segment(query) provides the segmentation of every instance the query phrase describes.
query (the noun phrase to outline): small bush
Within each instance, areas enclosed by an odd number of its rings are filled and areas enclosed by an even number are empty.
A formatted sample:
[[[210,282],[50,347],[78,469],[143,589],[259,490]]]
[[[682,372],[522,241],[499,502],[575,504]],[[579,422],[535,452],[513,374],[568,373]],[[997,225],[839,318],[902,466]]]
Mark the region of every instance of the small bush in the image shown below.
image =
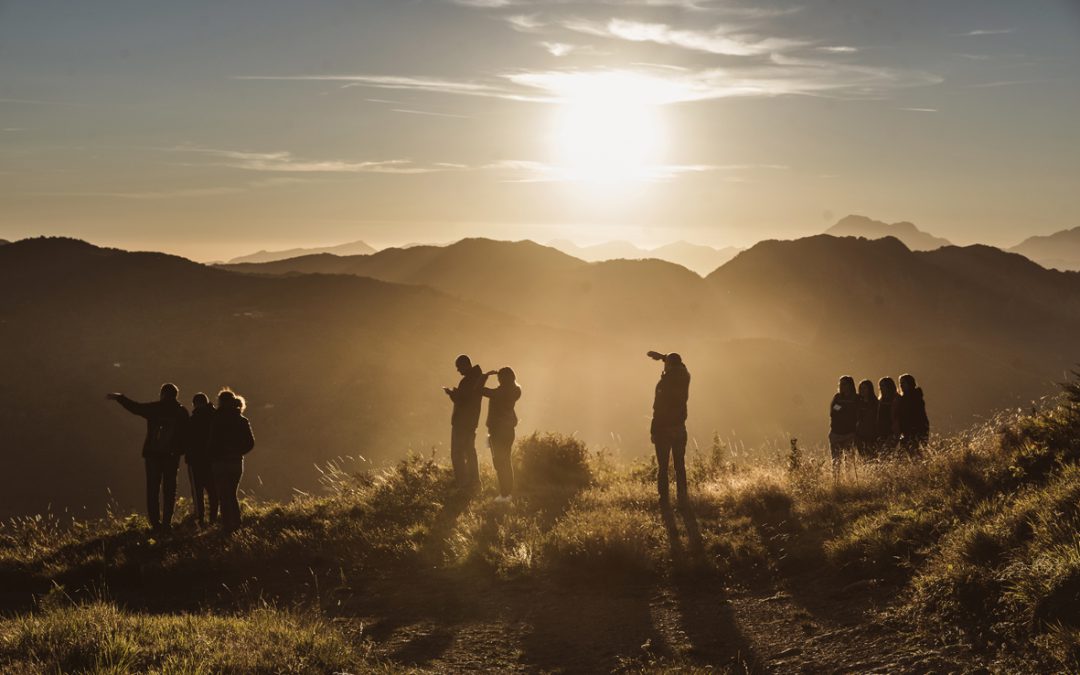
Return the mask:
[[[516,478],[523,491],[537,491],[554,489],[575,491],[587,487],[593,482],[594,473],[590,463],[590,454],[585,444],[575,437],[558,434],[541,434],[535,433],[519,441],[516,450]]]

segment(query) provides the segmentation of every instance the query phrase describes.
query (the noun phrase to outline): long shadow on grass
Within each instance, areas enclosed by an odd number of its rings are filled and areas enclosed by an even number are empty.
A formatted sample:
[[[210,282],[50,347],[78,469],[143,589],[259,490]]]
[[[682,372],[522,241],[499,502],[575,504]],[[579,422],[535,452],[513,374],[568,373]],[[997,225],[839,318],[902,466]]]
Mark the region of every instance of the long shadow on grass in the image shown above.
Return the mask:
[[[705,559],[702,537],[696,515],[689,503],[679,506],[678,515],[686,531],[687,543],[683,544],[674,513],[670,508],[661,509],[661,516],[668,538],[673,570],[674,592],[678,607],[679,623],[691,646],[689,657],[696,662],[712,666],[722,666],[730,672],[764,673],[764,667],[750,642],[739,627],[730,604],[724,598],[725,592],[721,584],[713,577]]]

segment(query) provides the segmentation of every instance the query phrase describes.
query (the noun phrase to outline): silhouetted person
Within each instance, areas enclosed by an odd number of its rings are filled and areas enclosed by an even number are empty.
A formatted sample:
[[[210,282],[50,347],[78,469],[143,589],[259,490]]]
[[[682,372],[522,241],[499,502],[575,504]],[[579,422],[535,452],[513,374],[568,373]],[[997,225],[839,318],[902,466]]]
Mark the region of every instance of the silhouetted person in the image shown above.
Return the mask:
[[[492,461],[498,477],[500,496],[494,501],[507,502],[511,500],[514,484],[514,479],[512,463],[512,449],[515,438],[515,431],[518,420],[514,408],[522,393],[514,372],[510,367],[504,367],[497,371],[498,388],[482,388],[482,395],[490,399],[487,418],[488,440],[492,456]],[[496,371],[491,371],[484,376],[496,375]]]
[[[877,455],[878,432],[877,427],[878,399],[873,382],[865,378],[858,384],[858,418],[856,428],[856,445],[861,456],[865,458],[871,458]]]
[[[142,450],[145,466],[147,501],[147,514],[150,525],[154,530],[166,530],[170,528],[175,505],[177,472],[180,458],[184,451],[184,442],[188,412],[178,401],[179,389],[173,384],[167,383],[161,386],[159,401],[143,403],[133,401],[121,393],[109,393],[106,398],[116,401],[128,411],[147,420],[147,431]]]
[[[245,399],[226,388],[218,394],[218,408],[213,417],[210,439],[210,452],[214,482],[221,509],[221,525],[226,532],[235,531],[240,525],[241,520],[240,507],[237,493],[244,469],[244,456],[254,448],[254,439],[249,421],[243,415],[246,405]]]
[[[459,355],[455,361],[455,368],[463,376],[456,388],[443,388],[453,403],[451,446],[451,458],[456,480],[459,486],[465,488],[478,486],[480,482],[475,444],[475,437],[481,411],[482,391],[486,378],[479,365],[473,365],[468,355]]]
[[[677,498],[681,506],[689,504],[685,463],[685,451],[687,440],[686,422],[690,375],[678,353],[663,354],[650,350],[648,357],[664,361],[664,369],[655,389],[651,430],[651,439],[655,447],[658,465],[658,489],[660,505],[665,508],[669,503],[669,482],[668,473],[669,459],[673,462],[676,478]]]
[[[895,381],[889,377],[884,377],[878,382],[879,395],[877,421],[877,429],[879,450],[887,454],[891,454],[895,451],[899,441],[898,414],[899,395]]]
[[[830,430],[829,439],[834,475],[838,474],[841,461],[844,455],[854,449],[856,444],[860,405],[855,385],[854,379],[850,376],[845,375],[839,379],[838,391],[832,399],[830,406]]]
[[[896,406],[896,428],[899,433],[901,446],[910,454],[917,453],[929,438],[930,428],[922,389],[918,387],[915,378],[909,374],[904,374],[899,379],[901,394]]]
[[[202,526],[208,519],[211,524],[216,522],[219,505],[213,477],[212,459],[210,453],[210,439],[215,409],[205,393],[199,392],[193,398],[193,407],[188,425],[185,457],[190,481],[196,522]],[[208,502],[209,512],[205,511]]]

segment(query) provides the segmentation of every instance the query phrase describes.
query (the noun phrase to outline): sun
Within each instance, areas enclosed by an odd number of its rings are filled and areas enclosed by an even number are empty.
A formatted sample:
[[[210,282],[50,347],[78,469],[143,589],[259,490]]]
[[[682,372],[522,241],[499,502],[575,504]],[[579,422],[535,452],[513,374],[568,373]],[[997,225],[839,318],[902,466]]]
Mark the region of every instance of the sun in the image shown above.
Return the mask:
[[[666,142],[660,104],[651,96],[650,88],[633,75],[605,73],[578,79],[572,87],[567,87],[554,115],[551,143],[555,162],[562,177],[568,180],[610,183],[648,179],[652,168],[660,162]]]

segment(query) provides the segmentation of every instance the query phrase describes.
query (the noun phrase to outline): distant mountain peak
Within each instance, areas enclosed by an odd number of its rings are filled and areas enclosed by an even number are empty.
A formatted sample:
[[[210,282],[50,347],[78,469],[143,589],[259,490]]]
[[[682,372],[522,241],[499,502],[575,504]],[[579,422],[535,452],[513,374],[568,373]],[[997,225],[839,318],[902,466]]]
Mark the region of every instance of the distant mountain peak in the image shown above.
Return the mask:
[[[1080,227],[1075,227],[1047,235],[1041,235],[1029,237],[1015,247],[1009,248],[1009,252],[1020,254],[1046,268],[1067,271],[1080,271]]]
[[[332,246],[308,248],[297,248],[273,251],[263,249],[255,253],[230,259],[229,264],[273,262],[297,257],[327,253],[340,256],[359,255],[368,255],[374,253],[378,250],[361,240]]]
[[[862,215],[852,214],[841,219],[834,225],[825,231],[825,234],[840,237],[862,237],[868,239],[879,239],[889,236],[895,237],[906,245],[910,250],[931,250],[952,245],[949,241],[921,230],[910,221],[902,221],[890,224],[882,221],[878,221]]]
[[[733,258],[741,250],[733,247],[718,249],[710,246],[692,243],[681,240],[650,249],[626,241],[614,240],[593,245],[581,246],[569,240],[562,239],[551,241],[549,245],[567,254],[589,262],[598,262],[623,259],[628,260],[656,259],[682,266],[702,276],[707,275]]]

